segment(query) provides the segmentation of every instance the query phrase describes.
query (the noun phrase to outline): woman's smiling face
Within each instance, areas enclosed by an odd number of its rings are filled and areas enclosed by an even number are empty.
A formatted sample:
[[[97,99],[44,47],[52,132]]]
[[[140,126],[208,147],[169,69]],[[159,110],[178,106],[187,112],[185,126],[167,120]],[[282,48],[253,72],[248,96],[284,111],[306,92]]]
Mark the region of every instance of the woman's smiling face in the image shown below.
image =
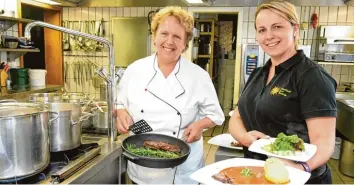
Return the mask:
[[[264,9],[259,12],[256,18],[255,26],[256,26],[257,39],[259,43],[262,48],[269,56],[274,57],[282,56],[286,52],[290,50],[295,47],[295,39],[294,39],[296,32],[296,27],[292,26],[291,23],[279,14],[274,11],[268,9]]]
[[[167,16],[161,23],[158,27],[154,42],[158,52],[159,57],[168,61],[176,61],[180,56],[184,50],[186,46],[186,32],[183,26],[179,23],[178,19],[173,16]]]

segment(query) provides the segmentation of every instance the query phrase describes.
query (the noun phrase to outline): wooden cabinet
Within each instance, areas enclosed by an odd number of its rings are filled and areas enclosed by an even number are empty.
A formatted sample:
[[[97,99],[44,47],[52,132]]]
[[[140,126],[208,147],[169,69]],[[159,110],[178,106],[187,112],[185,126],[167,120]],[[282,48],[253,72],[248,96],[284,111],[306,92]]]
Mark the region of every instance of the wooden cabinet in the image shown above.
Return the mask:
[[[218,23],[219,22],[214,19],[195,19],[196,25],[195,25],[197,30],[199,30],[199,33],[197,37],[194,37],[194,46],[192,46],[199,49],[195,49],[198,55],[194,58],[194,62],[207,71],[212,79],[213,81],[216,77],[215,62],[216,55],[215,57],[215,46],[218,42]]]

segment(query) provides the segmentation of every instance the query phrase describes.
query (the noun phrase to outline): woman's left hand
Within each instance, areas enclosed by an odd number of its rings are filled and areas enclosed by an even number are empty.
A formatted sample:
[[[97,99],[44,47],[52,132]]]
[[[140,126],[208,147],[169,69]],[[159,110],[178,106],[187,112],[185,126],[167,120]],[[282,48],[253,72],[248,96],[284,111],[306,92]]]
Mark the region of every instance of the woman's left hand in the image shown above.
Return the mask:
[[[192,143],[196,141],[200,140],[202,135],[203,129],[200,125],[201,125],[200,122],[202,120],[198,121],[197,121],[189,125],[186,129],[184,133],[184,140],[188,143]]]

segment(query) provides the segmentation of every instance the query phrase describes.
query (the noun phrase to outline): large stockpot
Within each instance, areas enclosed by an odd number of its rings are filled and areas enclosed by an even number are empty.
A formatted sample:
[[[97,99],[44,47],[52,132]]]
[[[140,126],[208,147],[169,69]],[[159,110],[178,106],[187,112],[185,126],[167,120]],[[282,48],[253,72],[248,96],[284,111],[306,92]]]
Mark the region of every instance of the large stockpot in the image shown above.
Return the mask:
[[[65,151],[79,147],[81,144],[81,122],[86,119],[87,119],[92,115],[87,113],[82,113],[80,104],[70,103],[48,103],[49,110],[53,111],[58,112],[58,119],[53,122],[50,126],[49,132],[50,138],[50,151],[53,152]]]
[[[62,96],[63,102],[73,103],[77,103],[81,105],[83,105],[87,102],[89,101],[89,97],[88,94],[84,93],[64,93]]]
[[[60,93],[34,93],[29,95],[29,102],[34,102],[32,103],[38,102],[47,103],[58,102],[62,102],[62,94]]]
[[[39,172],[46,168],[49,163],[50,155],[49,146],[48,123],[56,119],[49,120],[49,114],[48,109],[44,104],[24,103],[0,103],[0,180],[10,179],[22,177],[30,176]]]

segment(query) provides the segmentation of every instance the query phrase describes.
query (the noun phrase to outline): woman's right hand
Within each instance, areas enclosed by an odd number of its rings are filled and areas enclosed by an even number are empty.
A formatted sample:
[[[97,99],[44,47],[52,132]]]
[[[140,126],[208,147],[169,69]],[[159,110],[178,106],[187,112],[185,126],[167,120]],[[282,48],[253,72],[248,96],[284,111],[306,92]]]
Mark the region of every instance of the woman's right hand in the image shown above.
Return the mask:
[[[261,138],[270,138],[270,136],[264,134],[264,133],[254,130],[252,131],[246,132],[242,137],[240,141],[237,142],[240,142],[243,146],[248,147],[255,141]]]
[[[120,134],[124,134],[129,132],[129,126],[133,124],[133,121],[131,117],[127,111],[128,110],[122,109],[117,109],[116,112],[116,122],[118,131]]]

